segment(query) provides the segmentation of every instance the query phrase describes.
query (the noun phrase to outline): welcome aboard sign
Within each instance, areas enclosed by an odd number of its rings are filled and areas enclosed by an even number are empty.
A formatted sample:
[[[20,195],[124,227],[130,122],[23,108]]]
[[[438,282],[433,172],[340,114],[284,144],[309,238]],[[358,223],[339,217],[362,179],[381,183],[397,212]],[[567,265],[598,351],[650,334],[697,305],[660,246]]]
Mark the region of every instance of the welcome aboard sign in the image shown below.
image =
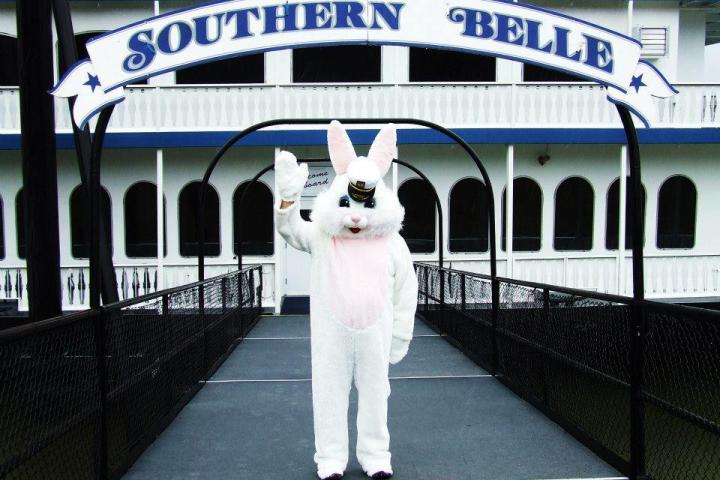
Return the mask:
[[[501,0],[315,1],[311,2],[268,0],[228,0],[188,8],[168,13],[126,26],[89,40],[86,46],[90,57],[75,64],[60,81],[52,93],[60,97],[78,96],[73,112],[74,121],[82,128],[90,118],[106,106],[124,100],[122,87],[137,80],[197,64],[229,57],[281,49],[343,44],[404,45],[455,50],[516,60],[566,72],[607,86],[609,100],[628,106],[648,126],[656,114],[651,96],[666,97],[678,93],[652,65],[640,60],[641,44],[635,39],[591,23],[537,7]]]

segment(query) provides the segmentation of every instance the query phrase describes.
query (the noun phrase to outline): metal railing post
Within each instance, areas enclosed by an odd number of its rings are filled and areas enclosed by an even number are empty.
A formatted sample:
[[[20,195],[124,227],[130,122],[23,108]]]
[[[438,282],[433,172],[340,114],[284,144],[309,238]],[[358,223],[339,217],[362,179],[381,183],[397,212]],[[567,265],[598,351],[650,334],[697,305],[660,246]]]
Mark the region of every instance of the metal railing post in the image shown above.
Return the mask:
[[[439,315],[440,319],[440,324],[443,331],[447,333],[447,327],[445,324],[445,272],[440,268],[438,268],[439,280],[439,301],[440,311]]]
[[[466,309],[466,276],[463,272],[460,275],[460,280],[461,286],[460,284],[461,294],[461,309],[464,313]]]
[[[203,380],[207,380],[208,367],[207,350],[207,336],[205,308],[204,293],[205,284],[204,282],[198,285],[198,305],[201,323],[203,343]]]
[[[492,356],[491,373],[494,377],[498,372],[499,362],[498,343],[497,332],[499,312],[499,294],[500,286],[497,278],[492,278],[491,283],[492,293],[491,291],[492,301],[491,329],[492,331]]]
[[[227,299],[227,291],[226,280],[227,280],[224,276],[221,280],[221,297],[222,311],[223,315],[226,311]]]
[[[643,307],[636,302],[631,305],[630,352],[630,388],[631,438],[630,453],[631,473],[630,478],[634,480],[640,480],[649,478],[646,473],[645,430],[645,414],[642,393],[644,363],[645,323],[645,312]]]
[[[105,480],[109,478],[107,453],[108,455],[107,402],[107,392],[108,384],[107,380],[106,337],[105,313],[104,308],[100,307],[96,310],[97,314],[93,320],[94,325],[95,356],[98,379],[99,394],[100,398],[99,413],[99,428],[98,437],[96,443],[96,466],[95,477],[99,480]]]
[[[238,313],[240,317],[240,338],[245,338],[245,315],[243,311],[243,302],[244,304],[242,282],[243,284],[244,275],[243,271],[238,271],[238,286],[239,290],[238,295]]]
[[[544,324],[542,330],[543,332],[547,332],[549,327],[550,317],[551,319],[550,310],[550,297],[548,288],[543,288],[543,312]],[[547,383],[547,370],[543,364],[542,377],[543,401],[546,405],[548,404]]]

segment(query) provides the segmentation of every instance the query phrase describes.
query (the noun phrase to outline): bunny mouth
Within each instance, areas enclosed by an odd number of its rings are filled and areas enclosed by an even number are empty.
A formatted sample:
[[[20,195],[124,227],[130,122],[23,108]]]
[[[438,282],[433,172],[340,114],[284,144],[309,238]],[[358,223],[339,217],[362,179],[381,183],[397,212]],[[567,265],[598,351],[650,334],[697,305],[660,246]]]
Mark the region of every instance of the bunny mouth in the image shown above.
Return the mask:
[[[354,234],[356,234],[360,232],[361,230],[361,228],[357,227],[353,227],[348,229]]]

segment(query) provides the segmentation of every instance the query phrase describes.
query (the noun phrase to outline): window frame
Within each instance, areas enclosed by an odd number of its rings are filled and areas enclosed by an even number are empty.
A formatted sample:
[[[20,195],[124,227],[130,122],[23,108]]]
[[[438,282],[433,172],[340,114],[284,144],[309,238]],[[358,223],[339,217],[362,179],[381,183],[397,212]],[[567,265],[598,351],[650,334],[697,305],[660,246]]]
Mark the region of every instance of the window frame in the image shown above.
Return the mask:
[[[261,180],[257,180],[254,184],[263,186],[267,191],[270,194],[271,204],[270,212],[272,216],[271,222],[272,228],[271,240],[272,252],[268,254],[247,254],[243,253],[243,256],[272,257],[276,254],[275,229],[276,228],[274,215],[275,197],[274,193],[270,186]],[[235,227],[236,223],[235,210],[236,195],[239,199],[238,193],[243,186],[251,184],[249,179],[243,181],[236,186],[232,196],[232,251],[233,255],[238,255],[236,248],[237,241],[235,235],[236,231]]]
[[[125,257],[129,259],[149,259],[158,258],[158,251],[155,256],[132,256],[128,254],[127,223],[127,200],[130,190],[138,184],[146,183],[155,187],[157,196],[157,185],[153,182],[149,180],[138,180],[127,187],[123,195],[123,231],[124,235],[123,240],[123,245]],[[163,202],[164,206],[163,211],[163,235],[164,237],[162,258],[166,258],[168,254],[167,229],[167,199],[165,194],[163,192]],[[157,203],[156,201],[152,203],[156,209],[156,223],[157,221]],[[156,238],[156,250],[158,250],[159,239]]]
[[[695,248],[697,241],[697,226],[698,212],[699,192],[696,184],[687,175],[679,174],[674,174],[664,179],[660,184],[657,195],[656,223],[655,242],[655,246],[658,250],[687,251],[692,250]],[[659,247],[659,237],[660,233],[659,229],[660,221],[660,200],[663,187],[671,180],[676,178],[684,179],[692,186],[695,194],[695,207],[693,213],[693,227],[692,246],[688,247]]]
[[[432,198],[433,226],[433,236],[432,234],[433,250],[426,252],[414,252],[410,250],[411,255],[433,255],[438,253],[438,228],[444,228],[439,223],[437,208],[435,204],[435,198]],[[428,185],[428,189],[433,186],[421,178],[416,176],[412,176],[405,179],[398,185],[397,190],[398,199],[400,199],[400,192],[401,188],[410,182],[416,181],[423,185]],[[401,234],[402,238],[407,242],[406,238]],[[406,222],[404,217],[403,224]],[[410,249],[409,244],[408,247]]]
[[[199,236],[200,232],[198,232],[198,238],[197,242],[198,246],[198,250],[196,254],[184,255],[182,251],[183,247],[182,228],[182,223],[181,219],[183,215],[182,205],[181,201],[183,192],[192,185],[197,184],[199,189],[202,184],[202,180],[193,180],[183,185],[178,191],[177,200],[177,211],[178,255],[182,258],[197,258],[199,251]],[[222,236],[222,202],[217,188],[212,184],[208,182],[207,187],[214,192],[218,202],[218,254],[211,254],[206,252],[204,256],[208,258],[217,258],[221,257],[223,253]],[[206,214],[204,218],[207,223],[209,218]],[[207,242],[204,249],[208,248]],[[198,189],[198,196],[200,192]]]
[[[69,227],[70,254],[71,258],[78,260],[88,260],[90,257],[83,257],[75,256],[74,251],[73,226],[73,214],[72,203],[73,195],[80,190],[84,186],[81,184],[75,187],[71,192],[68,198],[68,216],[70,228]],[[113,230],[113,200],[107,189],[104,185],[100,185],[101,204],[103,192],[106,196],[107,194],[110,215],[109,220],[110,224],[106,227],[109,231],[110,236],[108,240],[108,245],[110,248],[111,257],[114,253]],[[88,247],[90,250],[90,239],[88,239]]]
[[[447,251],[452,254],[466,254],[473,255],[488,253],[490,250],[490,239],[489,216],[487,217],[488,221],[488,225],[486,235],[487,247],[485,250],[477,251],[466,251],[454,250],[451,248],[452,234],[452,207],[453,203],[452,198],[454,189],[462,182],[468,180],[474,180],[479,182],[483,187],[485,193],[487,193],[488,188],[480,178],[470,176],[466,176],[459,179],[453,184],[451,186],[448,192],[448,198],[447,203],[448,207],[447,222]],[[489,213],[489,205],[486,204],[486,213]]]
[[[605,202],[605,214],[604,237],[604,241],[603,246],[606,251],[614,252],[620,251],[619,237],[617,248],[608,248],[608,224],[610,190],[617,181],[618,187],[618,238],[619,236],[619,227],[620,207],[619,203],[620,185],[620,177],[615,177],[606,189]],[[642,207],[643,219],[643,246],[645,246],[647,237],[647,190],[644,184],[641,184],[641,188],[643,193],[643,203]],[[626,184],[626,191],[631,188],[630,176],[628,174]],[[632,240],[629,246],[627,241],[626,243],[624,251],[632,250]],[[626,215],[626,241],[627,239],[628,224],[630,217]],[[626,212],[629,207],[629,202],[626,202]],[[626,195],[626,200],[630,198]]]
[[[537,187],[540,195],[539,218],[539,245],[537,250],[520,250],[515,248],[515,235],[516,231],[513,227],[513,233],[512,244],[513,246],[512,253],[531,253],[543,251],[543,226],[544,218],[543,214],[544,206],[544,193],[540,183],[533,178],[527,175],[513,177],[513,195],[516,191],[514,183],[518,180],[525,179],[532,181]],[[501,209],[500,246],[501,251],[507,252],[506,243],[503,238],[506,237],[507,230],[505,225],[507,216],[505,211],[506,207],[507,185],[505,184],[500,197]],[[515,213],[513,210],[513,222],[515,222]],[[513,208],[516,204],[515,199],[513,199]]]
[[[588,252],[592,251],[595,245],[594,239],[595,233],[596,208],[595,204],[596,196],[595,190],[591,181],[582,175],[570,175],[559,182],[555,189],[553,200],[553,223],[552,227],[553,243],[553,250],[559,252]],[[558,249],[556,245],[557,211],[557,195],[560,188],[564,183],[573,179],[579,179],[585,182],[590,187],[591,197],[591,212],[592,216],[590,236],[590,247],[587,249]]]

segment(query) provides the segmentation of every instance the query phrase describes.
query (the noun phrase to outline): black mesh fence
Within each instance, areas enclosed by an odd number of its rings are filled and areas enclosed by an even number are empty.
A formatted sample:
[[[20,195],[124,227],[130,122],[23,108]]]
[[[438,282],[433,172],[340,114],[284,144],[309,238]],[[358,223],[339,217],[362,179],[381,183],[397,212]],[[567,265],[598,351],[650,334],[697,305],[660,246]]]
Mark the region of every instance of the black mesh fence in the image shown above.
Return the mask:
[[[633,299],[500,278],[497,282],[497,306],[493,309],[493,284],[488,276],[416,264],[420,288],[418,309],[429,324],[519,395],[537,407],[627,476],[646,472],[653,480],[720,479],[720,314],[711,311],[652,302],[633,303]]]
[[[21,479],[80,479],[119,478],[192,397],[255,323],[261,310],[261,267],[251,267],[202,282],[161,292],[78,314],[65,316],[0,332],[0,478]]]

